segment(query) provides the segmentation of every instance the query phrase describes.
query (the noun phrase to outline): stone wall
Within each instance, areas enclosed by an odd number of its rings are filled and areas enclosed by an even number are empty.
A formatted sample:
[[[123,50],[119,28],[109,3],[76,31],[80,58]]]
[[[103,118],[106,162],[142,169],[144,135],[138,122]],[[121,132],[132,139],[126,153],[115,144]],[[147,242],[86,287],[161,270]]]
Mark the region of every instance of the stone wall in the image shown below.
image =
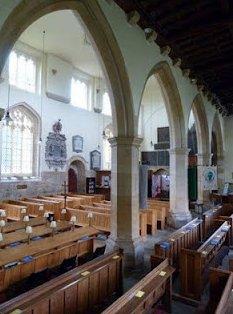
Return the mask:
[[[16,200],[22,197],[30,197],[34,196],[41,195],[56,193],[62,193],[62,185],[64,181],[67,177],[65,172],[43,172],[40,179],[30,180],[25,180],[19,181],[21,180],[13,181],[9,182],[5,181],[0,182],[0,200],[9,199],[14,199]]]

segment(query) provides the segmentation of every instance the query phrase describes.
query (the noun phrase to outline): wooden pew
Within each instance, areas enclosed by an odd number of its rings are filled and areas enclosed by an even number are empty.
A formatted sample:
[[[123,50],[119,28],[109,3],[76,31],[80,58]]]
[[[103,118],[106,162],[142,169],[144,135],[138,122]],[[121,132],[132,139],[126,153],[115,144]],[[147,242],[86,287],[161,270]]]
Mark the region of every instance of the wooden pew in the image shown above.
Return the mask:
[[[155,254],[152,258],[152,265],[154,260],[155,262],[157,258],[169,258],[170,264],[176,266],[179,270],[179,258],[180,252],[182,248],[190,248],[197,244],[198,242],[202,240],[202,220],[196,218],[182,227],[171,234],[165,241],[161,241],[155,244]]]
[[[199,306],[197,310],[197,314],[213,314],[211,313],[220,314],[229,314],[233,313],[233,298],[232,294],[233,284],[233,273],[231,272],[214,268],[211,267],[209,277],[210,284],[209,291],[209,298],[207,302],[202,302]]]
[[[103,207],[111,209],[111,204],[101,203],[99,203],[93,202],[93,206],[98,207]]]
[[[67,214],[66,216],[67,220],[70,220],[71,216],[76,216],[77,220],[76,225],[81,226],[86,226],[90,225],[97,229],[101,231],[108,232],[110,232],[111,228],[110,226],[111,222],[111,214],[109,213],[92,212],[93,216],[92,218],[88,218],[88,213],[91,211],[79,209],[67,208]],[[147,214],[141,211],[139,216],[140,222],[140,235],[141,235],[143,239],[145,239],[147,235]]]
[[[18,222],[6,222],[6,226],[4,228],[4,234],[16,231],[16,230],[25,229],[25,222],[21,221],[16,221]],[[28,224],[33,227],[35,226],[44,225],[46,222],[45,218],[38,217],[36,218],[30,218]]]
[[[28,314],[35,314],[39,313],[54,314],[91,313],[89,312],[96,306],[114,295],[119,295],[122,290],[122,251],[116,251],[95,259],[64,274],[59,276],[44,284],[18,296],[7,302],[0,305],[0,313],[4,314],[9,313],[17,309],[19,309]]]
[[[21,243],[27,242],[28,238],[28,236],[25,231],[25,229],[19,229],[19,230],[12,232],[3,234],[3,241],[0,242],[0,248],[2,249],[9,245],[13,243]],[[41,225],[33,227],[33,232],[31,235],[31,240],[35,237],[43,237],[48,236],[52,234],[52,230],[49,226],[49,224],[45,225]],[[71,229],[71,226],[69,222],[65,221],[59,221],[61,222],[57,222],[57,225],[56,232],[66,231]]]
[[[2,202],[0,204],[0,209],[2,209],[6,211],[6,215],[7,219],[14,221],[20,221],[22,217],[21,210],[23,206],[15,205]]]
[[[31,217],[43,217],[44,211],[44,205],[42,204],[24,201],[7,200],[3,202],[5,203],[22,206],[26,206],[27,208],[27,215],[29,215]]]
[[[68,196],[72,197],[76,197],[85,199],[87,201],[86,205],[87,204],[93,205],[94,202],[98,203],[105,199],[104,195],[100,194],[82,194],[68,193]]]
[[[92,212],[96,212],[109,214],[111,213],[111,209],[102,207],[98,207],[87,205],[81,205],[80,204],[79,209],[88,211]]]
[[[66,199],[66,203],[68,207],[77,208],[79,208],[79,206],[84,204],[83,198],[73,197],[68,196]],[[62,195],[52,195],[52,197],[56,197],[55,198],[64,200],[64,196]]]
[[[153,208],[154,206],[154,208],[158,207],[161,208],[165,208],[165,213],[166,219],[169,215],[170,209],[170,202],[166,201],[156,200],[158,199],[149,198],[148,201],[148,206],[149,208]]]
[[[150,209],[152,211],[156,211],[157,221],[161,222],[160,223],[160,224],[162,231],[165,227],[167,215],[167,208],[157,204],[153,202],[148,204],[148,209]]]
[[[221,222],[224,223],[222,222],[227,221],[231,227],[230,234],[230,243],[232,246],[233,242],[233,214],[229,215],[231,216],[218,216],[215,221]]]
[[[54,201],[59,203],[60,207],[59,209],[61,210],[62,209],[66,206],[65,205],[64,197],[61,198],[53,196],[38,196],[38,198],[42,198],[42,199]],[[73,200],[71,199],[67,199],[66,203],[67,207],[71,207],[72,209],[73,205]]]
[[[48,237],[37,241],[33,241],[29,244],[23,244],[14,248],[5,248],[4,250],[0,250],[0,291],[7,289],[10,285],[27,277],[33,273],[36,273],[59,265],[66,259],[87,254],[93,252],[93,240],[92,236],[96,235],[99,232],[95,229],[90,227],[79,228],[72,231],[68,231],[57,234],[52,237]],[[28,262],[24,262],[25,257],[29,258]]]
[[[229,245],[230,231],[230,226],[228,222],[224,222],[214,233],[210,238],[206,241],[196,250],[186,249],[182,248],[180,254],[180,265],[181,289],[181,293],[183,296],[197,300],[200,300],[201,294],[207,280],[207,273],[210,263],[214,262],[214,259],[218,254],[223,245],[225,244]]]
[[[61,202],[51,200],[40,198],[22,198],[22,200],[24,200],[32,202],[41,204],[41,202],[44,206],[45,213],[46,212],[53,213],[55,218],[55,220],[60,220],[61,216]]]
[[[169,266],[168,258],[161,263],[141,280],[128,291],[124,295],[118,299],[104,311],[103,310],[102,314],[125,314],[148,313],[155,313],[156,307],[156,303],[161,300],[166,312],[171,312],[172,281],[172,275],[175,269]]]
[[[93,216],[92,218],[88,218],[88,215],[89,211],[87,211],[79,209],[67,208],[67,217],[68,221],[71,217],[72,216],[76,216],[77,220],[76,224],[79,226],[86,226],[90,225],[99,230],[107,232],[110,232],[110,221],[111,215],[109,214],[101,213],[97,212],[93,212]]]
[[[203,234],[204,238],[208,237],[213,230],[215,224],[214,223],[217,217],[223,214],[223,207],[221,206],[209,210],[204,213],[203,213],[202,217],[203,221]]]

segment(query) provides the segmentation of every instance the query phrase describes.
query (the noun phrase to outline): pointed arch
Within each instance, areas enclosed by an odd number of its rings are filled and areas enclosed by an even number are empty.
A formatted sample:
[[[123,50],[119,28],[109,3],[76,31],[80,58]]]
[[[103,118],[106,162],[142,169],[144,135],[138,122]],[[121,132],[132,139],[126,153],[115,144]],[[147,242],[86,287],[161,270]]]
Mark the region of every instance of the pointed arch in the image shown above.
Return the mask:
[[[204,104],[202,98],[200,94],[197,94],[194,99],[188,117],[189,117],[192,109],[195,120],[197,137],[198,153],[198,154],[205,155],[210,153],[209,135],[209,131],[208,122],[205,110]]]
[[[97,0],[87,0],[83,1],[71,0],[21,0],[8,17],[0,30],[0,73],[13,46],[22,33],[29,26],[38,19],[44,15],[54,11],[71,9],[77,14],[81,21],[85,30],[89,35],[93,45],[96,49],[96,53],[98,54],[107,82],[109,88],[112,107],[113,122],[114,130],[114,136],[135,136],[136,124],[133,109],[133,103],[129,80],[125,66],[123,57],[112,30],[99,5]]]
[[[183,111],[179,91],[174,77],[168,63],[163,61],[156,64],[149,73],[146,80],[141,98],[142,99],[146,84],[149,78],[154,74],[158,80],[160,86],[163,94],[166,109],[169,122],[170,138],[170,148],[175,148],[175,147],[179,148],[186,147],[186,142],[185,125]]]
[[[220,121],[218,112],[216,112],[213,120],[211,136],[213,131],[214,132],[216,136],[217,146],[217,156],[222,157],[224,154],[224,141],[222,129]]]

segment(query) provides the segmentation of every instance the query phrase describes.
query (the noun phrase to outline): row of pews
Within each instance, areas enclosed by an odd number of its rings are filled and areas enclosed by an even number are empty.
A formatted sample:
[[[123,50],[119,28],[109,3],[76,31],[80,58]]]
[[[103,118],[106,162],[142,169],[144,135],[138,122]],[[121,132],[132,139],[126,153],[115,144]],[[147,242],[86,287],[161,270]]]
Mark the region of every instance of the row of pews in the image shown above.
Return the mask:
[[[223,270],[219,268],[224,258],[228,254],[230,245],[232,244],[232,230],[233,204],[225,204],[204,212],[202,219],[196,218],[171,234],[166,239],[155,244],[154,249],[154,254],[151,258],[152,269],[160,259],[168,259],[171,266],[175,268],[175,277],[178,278],[179,286],[179,293],[173,293],[173,298],[192,304],[199,305],[197,313],[232,313],[233,307],[232,288],[233,290],[232,273],[233,269],[229,266],[229,270]],[[203,302],[203,291],[210,283],[209,298]],[[228,255],[229,265],[233,265],[232,257]]]
[[[91,313],[103,311],[104,314],[116,314],[147,313],[161,306],[166,312],[171,312],[171,302],[172,292],[171,287],[174,268],[169,265],[168,259],[163,261],[140,281],[124,294],[122,290],[122,269],[123,255],[122,251],[116,251],[97,258],[62,275],[55,278],[48,282],[14,298],[0,305],[0,313],[23,313],[32,314],[42,313],[47,314],[54,313],[58,314],[87,313]]]
[[[71,216],[76,216],[76,224],[80,226],[86,226],[90,224],[99,230],[109,233],[111,229],[111,202],[104,200],[104,195],[85,195],[69,194],[66,197],[66,202],[63,195],[52,195],[23,198],[19,201],[11,200],[7,200],[0,203],[0,209],[6,211],[7,219],[11,221],[21,221],[25,215],[32,217],[44,217],[45,213],[53,215],[55,221],[62,220],[70,220]],[[161,201],[153,199],[148,199],[148,209],[140,210],[139,214],[140,228],[140,234],[145,241],[148,233],[155,235],[158,228],[163,229],[165,228],[166,223],[169,211],[169,202]],[[62,211],[65,207],[66,211]]]
[[[1,230],[3,237],[0,243],[0,313],[87,313],[105,311],[102,313],[146,313],[157,308],[163,308],[166,312],[171,312],[172,280],[172,275],[175,270],[169,263],[169,259],[160,260],[151,272],[124,294],[122,284],[123,252],[119,250],[96,258],[95,242],[99,232],[110,232],[111,202],[107,201],[100,195],[70,195],[66,199],[61,195],[39,196],[35,198],[25,198],[19,201],[5,201],[0,203],[0,216],[6,223]],[[148,225],[152,222],[147,218],[151,214],[166,211],[158,209],[153,203],[147,212],[140,212],[140,230],[142,236],[146,236]],[[60,267],[64,262],[73,260],[72,269],[62,274],[58,274],[56,269]],[[36,282],[35,276],[49,273],[47,282]],[[52,229],[50,221],[45,213],[52,215],[52,220],[56,220],[56,232]],[[34,287],[22,292],[25,283],[32,282]],[[32,234],[28,235],[25,230],[28,226],[32,227]],[[11,290],[18,290],[15,296],[8,297]],[[74,216],[76,217],[75,223],[71,225],[71,221]],[[30,216],[29,221],[25,220],[25,216]],[[158,220],[154,220],[156,229]],[[160,215],[166,219],[165,213]],[[1,210],[6,213],[3,216]],[[57,275],[54,278],[54,271]]]

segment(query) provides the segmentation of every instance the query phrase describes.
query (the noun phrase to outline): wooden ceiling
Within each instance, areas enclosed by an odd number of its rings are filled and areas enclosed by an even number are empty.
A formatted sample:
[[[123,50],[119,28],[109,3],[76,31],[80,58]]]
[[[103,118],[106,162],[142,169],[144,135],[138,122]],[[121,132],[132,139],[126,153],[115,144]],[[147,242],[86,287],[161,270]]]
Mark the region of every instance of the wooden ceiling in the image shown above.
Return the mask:
[[[181,69],[190,69],[190,77],[193,82],[197,81],[197,85],[204,87],[203,91],[217,108],[224,115],[233,115],[233,12],[233,0],[126,0],[114,0],[127,14],[133,11],[138,11],[140,18],[138,25],[143,29],[149,28],[156,31],[157,35],[156,42],[160,47],[164,47],[168,45],[171,49],[169,56],[174,60],[181,57]]]

